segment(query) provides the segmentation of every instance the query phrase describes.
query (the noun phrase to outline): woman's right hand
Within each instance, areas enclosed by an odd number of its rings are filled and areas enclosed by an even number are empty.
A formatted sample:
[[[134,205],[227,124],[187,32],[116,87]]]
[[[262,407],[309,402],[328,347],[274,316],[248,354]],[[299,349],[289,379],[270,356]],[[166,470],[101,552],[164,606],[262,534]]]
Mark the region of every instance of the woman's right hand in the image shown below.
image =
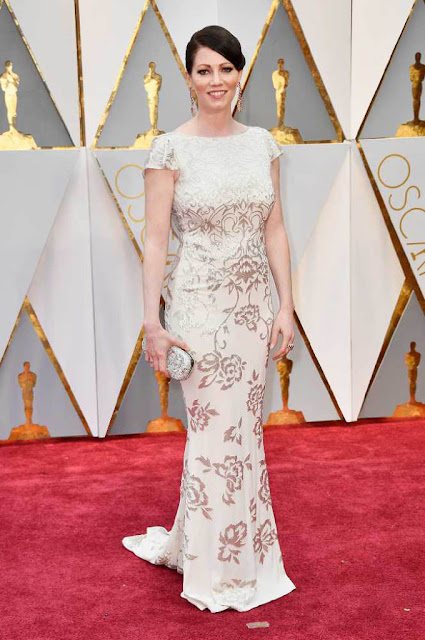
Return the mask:
[[[155,370],[161,372],[168,377],[170,377],[166,368],[166,357],[168,349],[172,345],[178,346],[188,351],[190,350],[189,344],[177,338],[165,330],[161,325],[153,327],[148,327],[144,326],[146,339],[145,359]]]

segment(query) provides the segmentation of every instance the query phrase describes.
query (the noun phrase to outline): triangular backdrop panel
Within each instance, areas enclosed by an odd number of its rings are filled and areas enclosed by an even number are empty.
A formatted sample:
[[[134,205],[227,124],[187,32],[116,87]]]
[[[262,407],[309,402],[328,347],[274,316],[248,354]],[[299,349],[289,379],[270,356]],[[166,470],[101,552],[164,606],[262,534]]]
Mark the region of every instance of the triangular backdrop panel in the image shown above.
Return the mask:
[[[29,153],[18,151],[11,151],[0,153],[0,188],[2,192],[2,205],[0,209],[0,269],[2,276],[0,283],[0,298],[2,302],[2,312],[0,316],[0,356],[2,356],[8,342],[19,311],[29,287],[37,265],[65,192],[77,158],[77,152],[56,150],[48,152],[33,150]]]
[[[293,288],[295,309],[312,347],[313,351],[334,394],[345,419],[350,420],[352,415],[351,400],[350,304],[350,265],[349,242],[350,226],[349,222],[350,210],[349,188],[350,184],[350,143],[344,143],[344,157],[328,198],[322,209],[320,216],[310,237],[302,258],[293,275]],[[310,194],[313,202],[315,194]]]
[[[269,129],[277,124],[275,91],[272,81],[272,74],[278,67],[278,59],[284,57],[284,66],[290,74],[286,97],[284,125],[298,129],[303,140],[336,140],[336,132],[305,58],[303,51],[284,8],[280,3],[263,42],[244,93],[244,107],[237,119],[248,124],[254,123]]]
[[[99,434],[102,438],[107,430],[142,326],[143,314],[142,264],[125,228],[110,192],[92,151],[89,151],[88,156],[89,190],[92,238],[92,251],[97,374],[98,388]]]
[[[286,145],[280,160],[280,189],[285,229],[289,240],[291,257],[291,271],[295,274],[308,246],[316,225],[320,220],[321,213],[326,204],[347,152],[346,144],[323,144],[319,145]],[[293,362],[293,368],[290,375],[289,398],[289,408],[302,412],[306,421],[338,419],[339,415],[314,361],[295,323],[295,349],[288,356]],[[282,408],[282,394],[279,375],[272,357],[281,346],[280,338],[277,345],[271,352],[267,373],[267,382],[264,403],[264,423],[268,418],[269,414]],[[279,306],[279,298],[273,277],[271,285],[274,312],[277,313]],[[307,183],[309,188],[304,188]]]
[[[38,377],[34,388],[33,409],[32,419],[34,423],[47,427],[51,437],[74,436],[86,436],[87,434],[64,386],[33,327],[32,323],[25,309],[22,314],[13,339],[0,368],[0,403],[2,407],[0,414],[0,439],[7,440],[11,429],[25,423],[25,417],[22,390],[16,377],[24,370],[23,364],[27,359],[30,363],[30,368]]]
[[[291,410],[301,411],[306,421],[315,420],[338,420],[339,416],[328,390],[321,377],[317,367],[295,323],[294,324],[295,331],[294,348],[287,356],[293,363],[290,377],[288,405]],[[282,393],[279,375],[276,366],[276,361],[271,358],[279,349],[281,345],[281,335],[277,344],[270,352],[264,400],[264,410],[263,421],[266,422],[270,413],[280,410],[283,406],[282,399]],[[276,313],[278,307],[276,290],[273,286],[273,304]]]
[[[56,3],[49,0],[12,0],[12,6],[23,32],[42,71],[46,82],[72,138],[74,145],[79,146],[80,140],[79,101],[76,30],[75,19],[75,0],[62,0]]]
[[[323,143],[319,145],[287,145],[282,147],[283,153],[280,159],[280,192],[284,222],[290,244],[291,262],[292,271],[296,270],[301,260],[309,240],[318,221],[322,210],[326,203],[347,151],[345,144],[331,143]]]
[[[321,2],[311,2],[311,0],[293,0],[293,5],[314,59],[320,73],[341,125],[347,138],[350,137],[350,75],[351,53],[351,0],[321,0]]]
[[[403,404],[409,401],[409,385],[408,372],[405,362],[405,356],[410,350],[410,342],[416,341],[416,351],[421,352],[421,362],[418,369],[416,400],[425,404],[425,325],[421,308],[414,293],[412,293],[408,304],[392,337],[374,381],[367,395],[360,414],[361,418],[385,416],[391,417],[397,405]]]
[[[412,7],[412,2],[401,1],[396,3],[391,3],[391,11],[388,10],[388,3],[378,2],[367,3],[367,19],[371,21],[370,28],[372,28],[374,16],[378,20],[376,13],[377,7],[383,10],[379,17],[379,24],[373,34],[373,44],[367,48],[368,37],[365,44],[363,38],[365,29],[364,25],[360,32],[354,34],[354,47],[364,46],[363,54],[358,53],[356,62],[363,61],[361,68],[354,66],[356,74],[353,80],[353,101],[357,100],[356,92],[363,92],[363,101],[366,97],[367,79],[372,84],[370,76],[378,71],[377,63],[384,52],[391,55],[391,46],[396,47],[392,57],[381,61],[389,64],[360,133],[360,138],[395,137],[399,125],[413,119],[412,92],[412,84],[409,78],[409,68],[415,61],[415,53],[421,50],[424,57],[425,7],[423,0],[416,2],[398,44],[397,39],[400,31],[409,15],[409,3]],[[353,110],[353,121],[357,114],[361,110]],[[380,64],[381,77],[383,71]],[[357,101],[361,103],[360,96]]]
[[[13,19],[6,2],[3,2],[0,12],[0,58],[2,66],[7,59],[13,62],[13,70],[20,78],[18,94],[16,128],[23,133],[31,134],[39,147],[74,146],[68,131],[55,105],[31,55]],[[8,131],[9,127],[7,121],[6,112],[4,105],[0,110],[0,132]],[[52,64],[57,64],[57,59],[55,58]],[[3,74],[4,67],[0,70]]]
[[[90,245],[90,233],[86,149],[76,152],[78,156],[72,176],[28,293],[29,299],[89,426],[93,435],[97,435],[97,417],[94,324]]]
[[[384,205],[408,262],[412,273],[418,284],[423,296],[425,296],[425,214],[421,196],[425,191],[425,145],[423,138],[399,138],[376,140],[362,140],[365,155],[383,200]]]
[[[144,87],[144,77],[149,71],[149,64],[152,60],[156,64],[155,72],[163,78],[159,92],[158,125],[159,130],[166,131],[174,129],[183,121],[190,117],[190,103],[188,89],[171,49],[152,6],[150,5],[144,16],[138,34],[119,83],[118,88],[99,138],[97,146],[101,147],[118,146],[131,146],[135,141],[138,134],[150,129],[147,93]]]
[[[101,118],[113,89],[129,43],[136,27],[142,4],[140,0],[126,0],[125,5],[115,0],[90,0],[90,2],[80,2],[81,50],[84,81],[84,95],[86,142],[88,146],[92,144]]]
[[[359,151],[354,140],[351,145],[351,324],[353,399],[353,416],[357,418],[395,307],[404,281],[404,274],[395,250]]]

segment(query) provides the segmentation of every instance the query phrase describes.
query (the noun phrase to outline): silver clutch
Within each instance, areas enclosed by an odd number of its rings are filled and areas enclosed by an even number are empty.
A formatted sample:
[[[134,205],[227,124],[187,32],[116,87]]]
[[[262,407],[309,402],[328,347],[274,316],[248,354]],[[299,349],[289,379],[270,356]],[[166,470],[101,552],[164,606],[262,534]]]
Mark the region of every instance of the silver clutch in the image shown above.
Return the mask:
[[[171,345],[167,350],[166,365],[167,371],[171,378],[178,380],[184,380],[188,378],[193,368],[195,361],[189,352],[176,345]],[[142,341],[142,350],[146,349],[147,340],[145,335]]]

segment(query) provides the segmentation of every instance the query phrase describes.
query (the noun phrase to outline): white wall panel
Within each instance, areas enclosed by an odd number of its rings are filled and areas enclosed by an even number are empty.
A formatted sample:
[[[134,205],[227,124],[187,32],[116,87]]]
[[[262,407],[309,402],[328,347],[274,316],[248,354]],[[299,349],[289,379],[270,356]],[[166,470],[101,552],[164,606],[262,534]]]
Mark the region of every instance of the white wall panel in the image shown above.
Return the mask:
[[[351,63],[351,0],[321,0],[321,2],[311,2],[311,0],[293,0],[293,5],[314,59],[346,137],[350,137],[350,93]]]
[[[2,192],[2,201],[0,211],[0,297],[2,304],[2,312],[0,316],[0,354],[3,355],[20,308],[28,291],[34,273],[61,203],[77,158],[75,152],[58,150],[47,152],[33,150],[29,152],[16,151],[0,152],[0,188]]]
[[[390,2],[386,0],[352,0],[352,62],[351,85],[351,138],[355,138],[377,88],[412,7],[414,3],[412,0],[394,0]]]
[[[117,211],[115,204],[93,153],[89,151],[88,159],[89,190],[93,256],[93,274],[95,317],[96,357],[98,390],[99,436],[103,438],[108,427],[142,324],[143,317],[142,266],[136,251],[131,242]]]
[[[301,260],[308,242],[319,219],[346,154],[346,144],[324,144],[317,145],[288,145],[284,147],[280,162],[280,188],[284,222],[289,239],[292,269],[296,270]]]
[[[346,420],[351,420],[352,413],[351,394],[350,308],[349,216],[350,210],[349,188],[350,182],[350,145],[345,143],[346,150],[344,159],[334,183],[328,199],[324,206],[293,278],[294,300],[297,313],[310,341],[313,350],[334,393]]]
[[[357,418],[360,411],[367,387],[383,344],[384,338],[404,280],[404,275],[362,160],[356,143],[352,143],[351,150],[351,320],[353,407],[353,418]]]
[[[72,176],[31,285],[28,296],[58,361],[93,435],[97,435],[97,399],[95,358],[93,299],[91,265],[90,232],[86,148],[76,152],[77,159]]]
[[[86,139],[87,146],[91,146],[98,126],[115,84],[128,47],[135,30],[143,5],[142,0],[125,0],[125,3],[114,0],[80,0],[80,14],[84,84]]]

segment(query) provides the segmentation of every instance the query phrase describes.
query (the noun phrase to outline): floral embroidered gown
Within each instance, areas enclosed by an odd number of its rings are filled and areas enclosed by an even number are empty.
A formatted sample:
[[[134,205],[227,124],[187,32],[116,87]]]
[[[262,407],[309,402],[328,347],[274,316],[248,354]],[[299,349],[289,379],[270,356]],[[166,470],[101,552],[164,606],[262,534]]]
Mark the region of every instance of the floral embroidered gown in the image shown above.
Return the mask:
[[[272,209],[275,199],[269,163],[283,152],[267,129],[251,125],[241,133],[219,137],[193,136],[174,131],[154,138],[145,168],[178,169],[171,215],[171,226],[180,243],[168,280],[165,299],[165,328],[172,334],[187,342],[196,364],[189,377],[181,382],[187,413],[187,434],[180,488],[180,503],[170,532],[162,526],[151,526],[142,534],[125,537],[122,542],[125,547],[151,563],[165,565],[183,574],[183,589],[180,595],[199,608],[219,612],[229,608],[246,611],[289,593],[296,587],[285,571],[272,505],[263,441],[262,410],[273,313],[270,286],[271,273],[267,259],[264,233],[266,220]]]

